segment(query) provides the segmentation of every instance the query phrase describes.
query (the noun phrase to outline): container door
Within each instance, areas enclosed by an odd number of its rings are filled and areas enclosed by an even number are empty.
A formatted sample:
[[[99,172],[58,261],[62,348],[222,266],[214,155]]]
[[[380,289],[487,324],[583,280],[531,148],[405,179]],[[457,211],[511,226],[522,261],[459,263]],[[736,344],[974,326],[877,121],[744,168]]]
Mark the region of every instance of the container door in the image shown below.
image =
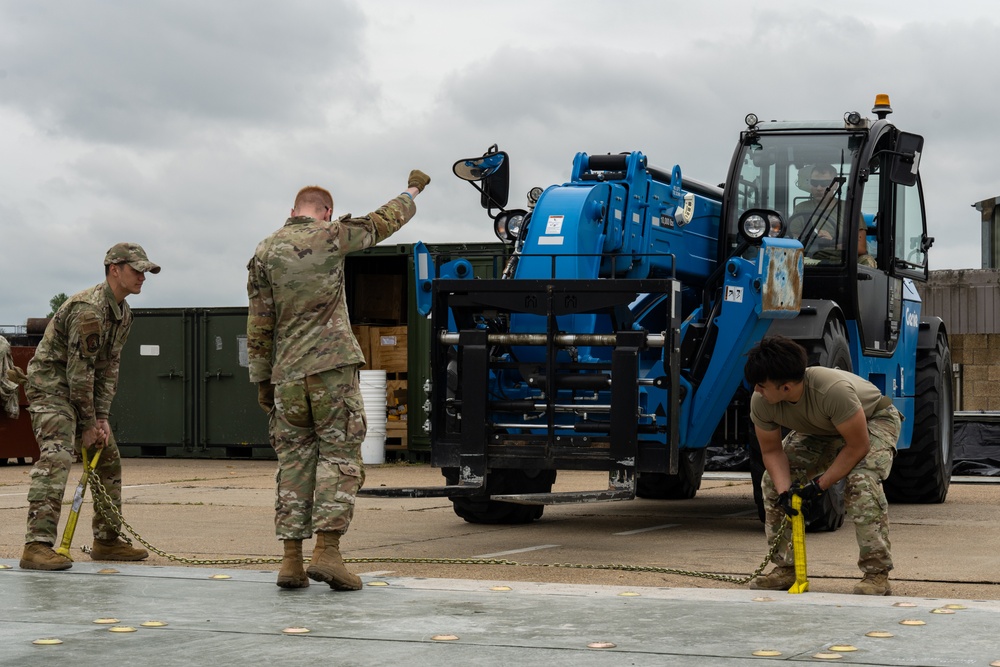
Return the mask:
[[[219,308],[203,310],[201,314],[199,330],[201,353],[199,380],[201,384],[199,445],[210,450],[214,456],[224,456],[228,458],[276,458],[269,444],[266,415],[257,404],[257,386],[249,381],[246,336],[247,308]]]
[[[190,451],[193,441],[193,398],[191,333],[193,316],[186,310],[157,309],[133,311],[134,320],[128,340],[122,352],[118,389],[111,408],[110,423],[123,456],[178,456]]]

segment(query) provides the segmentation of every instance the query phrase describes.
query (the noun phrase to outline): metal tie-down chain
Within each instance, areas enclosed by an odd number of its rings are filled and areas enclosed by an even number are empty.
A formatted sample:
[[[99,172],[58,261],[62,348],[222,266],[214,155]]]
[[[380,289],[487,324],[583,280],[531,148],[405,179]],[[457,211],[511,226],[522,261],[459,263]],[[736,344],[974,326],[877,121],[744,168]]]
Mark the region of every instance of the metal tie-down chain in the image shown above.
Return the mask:
[[[777,550],[780,539],[788,522],[785,516],[763,561],[750,576],[742,577],[682,569],[622,564],[522,563],[504,559],[464,558],[418,558],[378,557],[344,558],[344,563],[387,563],[495,565],[619,571],[630,572],[641,572],[687,576],[742,585],[747,584],[761,574]],[[281,558],[253,558],[207,559],[186,558],[165,552],[155,547],[143,538],[125,519],[113,502],[98,476],[94,474],[91,478],[96,509],[112,525],[118,522],[140,543],[151,552],[174,562],[199,565],[230,565],[275,564],[283,562]],[[130,545],[131,541],[124,533],[119,534]]]

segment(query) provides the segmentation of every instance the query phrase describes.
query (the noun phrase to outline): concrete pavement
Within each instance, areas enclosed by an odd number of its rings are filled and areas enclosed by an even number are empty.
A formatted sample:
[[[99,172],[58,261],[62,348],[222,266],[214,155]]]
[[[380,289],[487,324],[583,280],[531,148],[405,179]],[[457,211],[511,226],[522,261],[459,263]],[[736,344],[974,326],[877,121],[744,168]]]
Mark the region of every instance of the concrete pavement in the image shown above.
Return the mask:
[[[477,526],[460,521],[443,499],[360,499],[356,521],[344,542],[346,557],[458,558],[495,557],[519,561],[520,566],[351,562],[367,586],[359,593],[335,593],[318,583],[303,591],[283,591],[274,586],[276,564],[182,567],[157,555],[142,564],[95,564],[78,548],[89,543],[90,502],[85,503],[73,549],[74,567],[67,572],[41,573],[17,569],[23,536],[29,466],[0,466],[0,563],[1,629],[5,639],[0,664],[39,665],[59,660],[102,665],[139,657],[145,664],[250,664],[324,656],[337,664],[549,664],[556,665],[619,664],[740,665],[765,659],[895,665],[987,665],[999,660],[1000,578],[997,488],[991,485],[954,485],[947,504],[892,507],[896,597],[873,599],[847,595],[857,578],[856,549],[851,531],[809,535],[810,594],[764,593],[729,584],[662,573],[547,567],[555,563],[582,564],[620,563],[744,575],[760,563],[765,547],[747,481],[736,478],[706,480],[696,499],[676,502],[645,501],[547,508],[543,520],[527,526]],[[191,558],[276,557],[281,553],[272,528],[274,462],[129,459],[125,461],[125,515],[145,537],[168,552]],[[424,466],[370,466],[367,484],[424,485],[439,483],[440,472]],[[600,483],[600,475],[560,474],[559,488],[581,490]],[[112,634],[97,618],[115,618],[138,631]],[[302,637],[283,634],[290,626],[310,629]],[[35,645],[32,641],[57,637],[63,644]],[[771,659],[752,655],[762,649],[781,653]],[[166,621],[166,628],[143,627],[150,620]],[[80,478],[78,465],[70,476],[70,488]],[[888,631],[890,638],[866,636],[872,631]],[[855,647],[857,651],[831,651],[832,646]]]

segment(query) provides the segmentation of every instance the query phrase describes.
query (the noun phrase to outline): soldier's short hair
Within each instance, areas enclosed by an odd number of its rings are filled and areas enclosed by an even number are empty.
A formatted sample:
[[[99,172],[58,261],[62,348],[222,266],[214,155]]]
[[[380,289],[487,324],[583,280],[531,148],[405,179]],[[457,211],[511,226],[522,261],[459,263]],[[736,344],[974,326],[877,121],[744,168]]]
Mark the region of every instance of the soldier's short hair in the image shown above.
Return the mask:
[[[329,191],[319,186],[311,185],[302,188],[296,196],[293,208],[297,210],[300,206],[307,205],[319,208],[325,207],[333,209],[333,198]]]
[[[793,340],[783,336],[777,335],[763,338],[760,343],[748,352],[744,373],[746,380],[752,387],[770,380],[779,385],[789,382],[801,382],[804,378],[808,360],[807,352],[803,347]]]

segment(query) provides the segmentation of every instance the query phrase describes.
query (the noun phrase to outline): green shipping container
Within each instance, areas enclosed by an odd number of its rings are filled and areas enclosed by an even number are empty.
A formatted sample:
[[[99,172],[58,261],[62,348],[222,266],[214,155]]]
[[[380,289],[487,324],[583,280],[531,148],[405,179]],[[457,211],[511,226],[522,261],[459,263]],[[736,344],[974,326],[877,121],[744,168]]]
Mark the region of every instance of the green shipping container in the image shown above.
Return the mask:
[[[275,458],[267,433],[267,418],[256,403],[256,387],[248,381],[246,345],[246,307],[196,309],[133,309],[134,324],[122,356],[118,391],[111,410],[111,424],[123,456],[241,458]]]

